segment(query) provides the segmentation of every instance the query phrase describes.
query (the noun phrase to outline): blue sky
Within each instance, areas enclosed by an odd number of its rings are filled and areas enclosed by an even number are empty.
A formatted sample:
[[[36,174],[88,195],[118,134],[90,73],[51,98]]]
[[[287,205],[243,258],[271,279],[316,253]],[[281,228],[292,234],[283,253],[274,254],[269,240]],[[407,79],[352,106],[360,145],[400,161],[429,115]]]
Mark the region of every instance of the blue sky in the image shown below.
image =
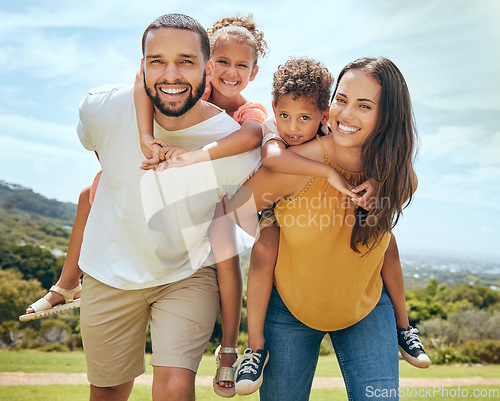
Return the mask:
[[[485,256],[499,260],[500,192],[500,79],[497,71],[500,64],[500,2],[493,0],[470,1],[451,0],[407,2],[395,0],[361,1],[321,0],[309,3],[302,1],[209,1],[210,7],[200,8],[199,2],[134,0],[38,1],[17,0],[0,4],[0,166],[0,179],[25,186],[48,197],[76,203],[80,190],[90,184],[99,167],[93,154],[83,149],[76,136],[79,102],[89,88],[108,83],[132,83],[140,62],[140,40],[145,27],[156,17],[167,12],[180,12],[196,17],[206,28],[223,16],[253,14],[256,24],[264,33],[270,49],[269,55],[261,60],[259,74],[244,92],[247,99],[264,104],[269,112],[272,72],[290,56],[307,56],[323,62],[335,77],[345,64],[361,56],[385,56],[394,61],[405,75],[412,97],[420,138],[420,146],[416,167],[420,183],[414,201],[406,210],[395,231],[402,254],[437,252],[467,256]]]

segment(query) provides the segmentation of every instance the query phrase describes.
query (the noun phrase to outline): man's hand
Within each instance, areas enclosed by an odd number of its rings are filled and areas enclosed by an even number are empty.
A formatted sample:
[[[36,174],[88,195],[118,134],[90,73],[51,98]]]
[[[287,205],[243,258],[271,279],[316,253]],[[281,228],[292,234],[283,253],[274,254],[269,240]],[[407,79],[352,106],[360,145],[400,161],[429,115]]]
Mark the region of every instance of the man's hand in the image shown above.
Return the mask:
[[[141,147],[144,154],[147,158],[142,164],[140,168],[142,170],[156,170],[160,162],[165,159],[166,148],[170,146],[163,140],[159,139],[155,139],[151,141],[146,143],[141,142]],[[150,157],[147,157],[149,153]]]

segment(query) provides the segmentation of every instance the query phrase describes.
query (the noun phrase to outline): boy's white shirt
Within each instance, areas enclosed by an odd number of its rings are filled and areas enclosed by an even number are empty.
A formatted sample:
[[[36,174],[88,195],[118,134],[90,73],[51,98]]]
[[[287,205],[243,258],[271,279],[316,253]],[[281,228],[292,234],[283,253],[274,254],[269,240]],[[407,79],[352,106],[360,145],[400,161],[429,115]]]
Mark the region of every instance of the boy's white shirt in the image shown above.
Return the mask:
[[[260,166],[260,148],[243,154],[161,172],[143,171],[139,168],[144,157],[141,151],[137,126],[132,86],[109,86],[92,89],[80,104],[79,138],[86,148],[98,153],[103,171],[85,230],[79,262],[80,267],[85,273],[110,286],[122,289],[135,289],[146,288],[180,280],[189,276],[202,266],[210,264],[209,254],[211,249],[207,234],[207,230],[214,214],[216,204],[226,194],[231,197],[237,190]],[[155,123],[155,135],[170,144],[193,150],[220,139],[241,127],[226,113],[222,112],[190,128],[177,131],[165,131]]]

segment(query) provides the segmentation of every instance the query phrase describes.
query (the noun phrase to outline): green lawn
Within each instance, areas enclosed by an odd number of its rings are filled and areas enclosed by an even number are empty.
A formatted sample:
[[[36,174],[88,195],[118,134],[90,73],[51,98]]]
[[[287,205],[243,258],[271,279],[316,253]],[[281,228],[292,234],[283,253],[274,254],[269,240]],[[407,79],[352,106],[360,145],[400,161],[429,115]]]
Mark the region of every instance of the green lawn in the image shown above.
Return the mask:
[[[32,372],[42,372],[85,373],[85,361],[83,352],[53,353],[47,353],[35,351],[25,351],[13,352],[5,351],[0,353],[0,372],[13,372],[17,371]],[[0,401],[66,401],[70,399],[74,401],[84,401],[89,399],[89,386],[79,385],[51,385],[47,386],[1,386]],[[432,366],[428,369],[417,369],[404,362],[400,364],[401,377],[413,377],[456,378],[469,377],[496,378],[500,377],[500,365],[476,366]],[[345,390],[341,389],[316,389],[312,391],[310,401],[347,401]],[[341,377],[340,371],[334,356],[320,357],[316,376],[325,377]],[[142,401],[151,400],[151,387],[138,385],[134,387],[130,401]],[[203,358],[198,374],[202,376],[213,376],[215,368],[214,355],[208,355]],[[197,400],[210,401],[218,401],[222,400],[213,391],[211,387],[197,387]],[[433,392],[432,399],[439,401],[454,401],[459,395],[453,392],[456,388],[442,388],[438,394]],[[473,399],[473,391],[497,391],[493,396],[475,399],[498,399],[498,386],[475,387],[461,387],[462,391],[468,391],[468,397]],[[425,391],[425,389],[402,389],[409,392],[401,394],[401,400],[408,400],[423,399],[418,393],[413,394],[409,391]],[[234,400],[241,399],[247,401],[259,401],[258,395],[254,394],[243,398],[236,396]],[[147,373],[152,375],[152,367],[147,363]],[[145,359],[148,363],[149,356]],[[461,397],[465,398],[462,392]]]
[[[87,386],[80,386],[58,385],[56,386],[2,386],[0,394],[0,401],[10,401],[14,400],[19,401],[65,401],[69,400],[76,401],[87,401],[89,396],[89,390]],[[457,398],[465,398],[483,400],[498,400],[498,387],[487,386],[481,387],[473,386],[475,387],[461,387],[461,393],[457,396],[456,387],[440,389],[438,393],[433,393],[432,400],[439,401],[456,401]],[[310,401],[347,401],[347,397],[345,391],[340,389],[333,389],[329,390],[320,389],[316,390],[312,390]],[[149,386],[136,386],[133,390],[129,401],[151,401],[151,390]],[[208,401],[221,401],[222,399],[215,394],[210,387],[201,387],[196,389],[196,396],[197,400]],[[232,400],[259,401],[258,393],[253,395],[242,397],[236,396]],[[402,394],[401,400],[418,400],[424,398],[416,393],[414,394]],[[484,397],[474,397],[474,390],[479,394],[484,394]],[[413,389],[416,391],[424,389]],[[467,398],[464,392],[467,391]]]
[[[5,372],[21,371],[26,372],[52,372],[75,373],[85,373],[86,367],[83,352],[49,353],[34,351],[22,351],[16,352],[2,351],[0,355],[0,371]],[[450,378],[475,377],[488,378],[500,378],[500,365],[470,366],[447,366],[433,365],[428,369],[418,369],[405,362],[400,363],[400,376],[410,378],[427,377]],[[335,357],[331,355],[320,358],[316,375],[320,377],[341,377],[340,371]],[[199,376],[212,376],[215,372],[215,360],[213,355],[207,355],[203,359],[198,372]],[[146,364],[147,373],[152,375],[152,368],[148,362],[150,357],[146,357]]]

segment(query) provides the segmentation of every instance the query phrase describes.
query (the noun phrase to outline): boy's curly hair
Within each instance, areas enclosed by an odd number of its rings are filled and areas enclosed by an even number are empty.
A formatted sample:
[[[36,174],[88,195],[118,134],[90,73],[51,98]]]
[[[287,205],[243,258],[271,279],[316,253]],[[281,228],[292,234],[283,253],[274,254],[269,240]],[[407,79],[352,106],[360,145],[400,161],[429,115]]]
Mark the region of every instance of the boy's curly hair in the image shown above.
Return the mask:
[[[329,106],[331,91],[334,79],[325,66],[321,63],[311,59],[305,58],[290,58],[286,63],[279,66],[273,77],[273,89],[272,93],[274,106],[276,105],[280,98],[287,94],[293,94],[294,98],[304,97],[316,104],[319,110],[326,110]]]
[[[249,16],[239,17],[226,17],[219,20],[214,23],[212,28],[208,28],[207,32],[210,39],[212,53],[221,40],[235,39],[240,43],[245,43],[254,48],[255,54],[254,64],[256,64],[259,56],[264,57],[267,53],[268,48],[264,38],[264,34],[260,31],[256,29],[252,14],[247,15]]]

